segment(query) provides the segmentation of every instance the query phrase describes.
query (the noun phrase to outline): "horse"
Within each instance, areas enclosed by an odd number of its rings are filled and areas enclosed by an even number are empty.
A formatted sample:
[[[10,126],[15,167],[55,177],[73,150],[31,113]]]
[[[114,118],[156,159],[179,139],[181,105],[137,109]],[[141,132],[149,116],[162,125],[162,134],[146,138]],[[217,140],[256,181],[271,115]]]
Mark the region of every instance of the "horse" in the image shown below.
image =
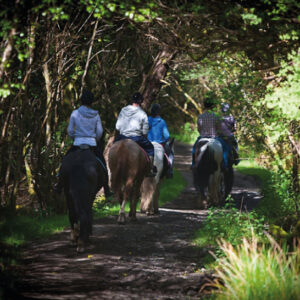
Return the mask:
[[[169,168],[172,168],[172,164],[174,156],[174,146],[173,148],[174,141],[174,137],[171,141],[167,141],[165,149],[161,144],[156,142],[152,142],[154,149],[154,164],[157,169],[157,175],[153,178],[146,177],[143,181],[141,188],[141,198],[140,209],[141,213],[145,213],[148,215],[158,214],[159,212],[158,205],[158,201],[160,193],[160,186],[163,178],[167,176]],[[166,147],[166,151],[169,153],[164,152]]]
[[[222,203],[224,197],[222,194],[223,187],[222,180],[223,176],[222,172],[223,156],[223,151],[221,143],[217,140],[212,138],[201,138],[197,143],[195,147],[195,163],[193,169],[193,173],[194,185],[196,190],[200,192],[200,205],[202,205],[204,200],[207,198],[209,204],[218,205]]]
[[[108,155],[108,161],[110,172],[110,177],[111,187],[120,205],[120,210],[118,220],[118,224],[125,224],[126,219],[125,214],[125,205],[128,199],[130,202],[130,208],[129,217],[131,221],[136,221],[136,208],[142,182],[143,182],[145,175],[149,172],[150,164],[148,156],[144,150],[134,141],[130,139],[124,139],[116,142],[110,148]]]
[[[92,149],[88,147],[83,147],[69,153],[63,158],[60,173],[61,178],[67,203],[70,224],[71,226],[71,242],[76,246],[77,244],[77,252],[84,252],[87,243],[92,232],[92,206],[97,193],[104,185],[106,179],[105,174],[105,167],[96,156]]]

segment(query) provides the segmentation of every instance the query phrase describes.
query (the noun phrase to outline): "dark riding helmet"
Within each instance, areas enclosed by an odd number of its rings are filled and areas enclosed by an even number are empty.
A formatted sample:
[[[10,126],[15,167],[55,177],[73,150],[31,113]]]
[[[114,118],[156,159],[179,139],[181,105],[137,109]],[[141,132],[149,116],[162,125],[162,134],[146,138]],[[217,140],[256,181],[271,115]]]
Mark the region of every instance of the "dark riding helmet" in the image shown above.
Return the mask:
[[[155,103],[155,105],[154,103],[151,107],[151,112],[150,110],[151,116],[155,116],[160,114],[161,108],[160,104]]]
[[[204,98],[204,107],[207,108],[211,108],[215,106],[216,104],[216,98],[217,98],[216,94],[212,91],[208,91],[205,95]]]
[[[82,105],[90,105],[95,101],[93,93],[88,90],[83,90],[80,100],[81,100]]]
[[[142,95],[138,92],[137,92],[133,94],[132,99],[132,103],[142,104],[140,103],[142,103],[144,99]]]

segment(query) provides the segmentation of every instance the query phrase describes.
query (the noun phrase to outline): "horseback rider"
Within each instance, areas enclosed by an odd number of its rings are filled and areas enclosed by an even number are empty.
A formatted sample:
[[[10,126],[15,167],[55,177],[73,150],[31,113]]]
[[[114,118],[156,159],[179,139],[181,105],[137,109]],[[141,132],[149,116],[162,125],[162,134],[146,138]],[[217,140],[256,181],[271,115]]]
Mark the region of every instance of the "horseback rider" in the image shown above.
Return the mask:
[[[143,101],[143,96],[139,92],[133,93],[131,104],[127,105],[128,106],[122,108],[118,117],[115,128],[120,133],[115,137],[115,142],[124,139],[131,139],[137,143],[141,147],[145,150],[149,157],[150,165],[149,173],[145,177],[155,177],[157,172],[156,168],[153,164],[154,158],[154,148],[152,143],[148,140],[147,135],[149,130],[148,117],[144,110],[140,107]]]
[[[230,107],[228,103],[222,103],[221,106],[222,117],[221,128],[221,138],[230,144],[233,157],[233,161],[236,166],[239,162],[238,149],[238,144],[236,139],[234,135],[234,133],[236,130],[236,122],[234,118],[230,113]]]
[[[169,144],[167,143],[170,137],[169,131],[167,125],[165,121],[160,115],[161,107],[159,104],[156,103],[151,106],[150,116],[148,118],[149,127],[148,138],[151,142],[156,142],[160,144],[164,147],[165,151],[166,154],[172,153]],[[169,160],[169,163],[166,176],[168,178],[172,178],[173,176],[172,161],[170,161],[172,158],[170,155]]]
[[[192,151],[192,169],[194,166],[195,158],[194,156],[196,148],[196,146],[198,142],[201,138],[217,138],[219,135],[221,127],[220,128],[221,122],[220,118],[211,110],[215,107],[215,102],[216,96],[214,92],[210,91],[206,93],[204,101],[204,112],[198,116],[197,123],[197,128],[200,135],[199,136],[193,146]]]
[[[103,129],[101,119],[98,112],[90,107],[95,100],[93,93],[87,90],[83,90],[82,95],[80,99],[82,105],[71,113],[70,119],[67,131],[69,136],[73,141],[72,147],[67,151],[66,155],[81,148],[87,149],[89,148],[93,151],[103,167],[106,179],[104,186],[104,192],[106,197],[110,196],[111,194],[108,184],[108,173],[106,163],[103,154],[101,150],[100,140],[103,134]],[[63,185],[59,176],[58,182],[53,189],[60,194]]]

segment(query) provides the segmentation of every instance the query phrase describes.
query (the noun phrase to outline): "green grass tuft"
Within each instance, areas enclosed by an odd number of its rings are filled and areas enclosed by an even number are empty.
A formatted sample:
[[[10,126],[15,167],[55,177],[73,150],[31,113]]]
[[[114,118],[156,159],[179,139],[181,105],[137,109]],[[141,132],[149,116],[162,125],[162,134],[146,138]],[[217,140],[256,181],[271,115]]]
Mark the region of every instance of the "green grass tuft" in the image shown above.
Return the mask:
[[[254,236],[251,240],[244,239],[242,245],[235,247],[229,243],[224,241],[220,242],[220,246],[225,255],[219,262],[219,267],[217,270],[217,274],[223,284],[216,285],[219,289],[216,299],[221,300],[250,300],[254,299],[267,300],[289,300],[300,299],[300,278],[299,274],[300,266],[300,248],[298,247],[293,253],[289,253],[278,245],[273,239],[269,237],[269,245],[261,244]]]
[[[17,215],[17,216],[7,219],[1,222],[0,227],[0,242],[13,246],[14,245],[18,246],[23,244],[24,242],[32,240],[45,238],[50,235],[54,233],[58,232],[64,229],[68,224],[68,219],[66,215],[58,215],[49,217],[45,217],[32,215]]]
[[[159,202],[159,206],[161,206],[166,203],[169,202],[179,196],[179,195],[185,187],[187,183],[183,176],[180,172],[175,169],[174,171],[174,175],[172,179],[164,179],[161,186],[160,193]]]

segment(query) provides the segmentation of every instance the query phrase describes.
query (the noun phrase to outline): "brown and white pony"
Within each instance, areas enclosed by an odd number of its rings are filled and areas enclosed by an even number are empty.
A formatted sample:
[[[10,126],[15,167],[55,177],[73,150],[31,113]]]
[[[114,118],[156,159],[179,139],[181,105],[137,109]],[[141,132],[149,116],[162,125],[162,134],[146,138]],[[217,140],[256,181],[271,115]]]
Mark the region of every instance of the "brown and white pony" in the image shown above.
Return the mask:
[[[162,180],[165,176],[168,171],[165,169],[172,167],[174,154],[173,143],[174,145],[174,137],[168,142],[168,148],[171,152],[166,155],[164,147],[160,144],[156,142],[152,142],[154,149],[154,164],[157,169],[157,173],[154,178],[146,177],[143,182],[141,188],[141,195],[140,212],[148,214],[146,215],[151,215],[159,213],[158,201],[160,194],[160,187]]]
[[[108,155],[108,161],[110,172],[110,178],[111,186],[116,198],[120,204],[120,210],[118,220],[118,224],[124,224],[126,219],[125,214],[125,205],[128,200],[130,203],[130,209],[129,216],[132,221],[136,221],[136,208],[141,186],[145,176],[148,171],[150,166],[148,157],[145,151],[135,142],[129,139],[125,139],[115,142],[110,149]]]

